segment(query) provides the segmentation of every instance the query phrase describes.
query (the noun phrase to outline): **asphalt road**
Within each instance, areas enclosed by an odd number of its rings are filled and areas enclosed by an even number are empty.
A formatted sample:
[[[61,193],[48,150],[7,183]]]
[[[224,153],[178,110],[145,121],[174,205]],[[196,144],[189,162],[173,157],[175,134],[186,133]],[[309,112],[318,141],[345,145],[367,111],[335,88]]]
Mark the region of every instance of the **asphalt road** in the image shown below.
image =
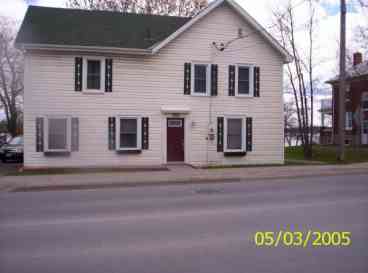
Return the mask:
[[[48,192],[0,193],[0,273],[40,272],[45,273],[71,272],[106,273],[126,272],[131,273],[188,273],[267,272],[284,273],[319,272],[368,273],[368,175],[312,178],[289,180],[260,181],[226,184],[146,187],[118,189]],[[254,245],[253,236],[256,231],[275,231],[288,227],[293,230],[351,231],[352,245],[348,247],[294,247],[261,248]]]

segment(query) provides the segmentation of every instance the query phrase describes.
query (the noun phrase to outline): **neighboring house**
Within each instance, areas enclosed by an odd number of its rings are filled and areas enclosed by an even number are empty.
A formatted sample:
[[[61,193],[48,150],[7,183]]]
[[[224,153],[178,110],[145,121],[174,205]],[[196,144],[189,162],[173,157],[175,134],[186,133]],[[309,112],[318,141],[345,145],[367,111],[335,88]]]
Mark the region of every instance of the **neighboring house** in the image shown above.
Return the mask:
[[[353,66],[347,70],[347,80],[348,84],[346,96],[346,116],[345,127],[346,137],[345,144],[364,145],[368,144],[368,61],[363,61],[363,57],[361,53],[358,52],[353,55]],[[339,77],[337,76],[327,82],[332,85],[333,93],[333,143],[338,144],[338,122],[339,112],[338,103],[339,97]]]
[[[180,162],[196,166],[242,164],[272,164],[284,162],[283,127],[283,64],[290,61],[290,56],[254,19],[232,0],[217,0],[193,18],[185,18],[99,11],[90,11],[37,7],[29,7],[15,43],[25,50],[25,86],[24,113],[25,167],[137,166],[152,165]]]

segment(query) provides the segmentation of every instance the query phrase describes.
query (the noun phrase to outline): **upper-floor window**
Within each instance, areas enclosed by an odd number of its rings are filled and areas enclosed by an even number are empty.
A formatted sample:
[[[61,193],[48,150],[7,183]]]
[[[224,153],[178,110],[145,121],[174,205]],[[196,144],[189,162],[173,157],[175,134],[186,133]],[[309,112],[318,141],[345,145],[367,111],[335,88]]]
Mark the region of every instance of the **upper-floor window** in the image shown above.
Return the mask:
[[[99,60],[87,60],[87,89],[91,89],[100,90],[101,88],[101,80],[102,82],[101,75],[101,61]]]
[[[365,96],[363,96],[362,103],[362,110],[364,111],[368,111],[368,94]]]
[[[254,71],[254,67],[250,65],[237,65],[236,68],[236,74],[235,76],[236,80],[235,85],[236,95],[239,96],[253,96],[254,94],[253,75]]]
[[[104,92],[105,90],[105,58],[87,57],[83,59],[84,61],[83,65],[85,69],[83,71],[83,91],[88,92]]]
[[[197,63],[193,63],[192,68],[192,95],[200,95],[205,96],[210,94],[210,66],[209,64]]]

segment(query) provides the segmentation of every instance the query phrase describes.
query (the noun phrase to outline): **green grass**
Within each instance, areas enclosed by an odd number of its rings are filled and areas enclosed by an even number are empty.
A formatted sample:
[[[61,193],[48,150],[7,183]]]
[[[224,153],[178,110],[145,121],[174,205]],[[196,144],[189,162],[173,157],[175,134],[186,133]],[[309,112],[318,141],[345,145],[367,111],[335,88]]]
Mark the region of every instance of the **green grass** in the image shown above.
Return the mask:
[[[319,162],[327,164],[337,164],[342,163],[337,161],[336,152],[337,146],[327,145],[329,146],[313,145],[313,155],[311,161]],[[346,157],[344,164],[364,162],[368,162],[368,147],[346,147]],[[300,161],[309,162],[304,159],[302,147],[285,147],[285,161],[291,161],[295,162]]]

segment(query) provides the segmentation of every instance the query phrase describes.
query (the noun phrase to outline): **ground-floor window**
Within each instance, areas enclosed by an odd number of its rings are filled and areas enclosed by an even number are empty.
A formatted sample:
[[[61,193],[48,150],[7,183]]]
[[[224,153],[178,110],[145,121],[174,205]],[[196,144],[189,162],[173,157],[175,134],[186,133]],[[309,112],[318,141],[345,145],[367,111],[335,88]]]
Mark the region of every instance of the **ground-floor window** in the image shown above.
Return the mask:
[[[123,116],[125,117],[118,117],[117,128],[117,145],[119,150],[140,150],[141,148],[141,118],[139,117],[127,117]]]
[[[230,117],[225,117],[224,122],[225,120],[225,127],[224,125],[225,133],[225,142],[224,140],[225,148],[225,152],[244,152],[246,147],[245,143],[246,137],[246,123],[245,125],[246,120],[245,117],[239,117],[234,116]]]
[[[71,137],[71,117],[65,116],[55,116],[51,117],[45,117],[45,130],[44,134],[45,138],[46,151],[57,152],[65,152],[70,151]]]

